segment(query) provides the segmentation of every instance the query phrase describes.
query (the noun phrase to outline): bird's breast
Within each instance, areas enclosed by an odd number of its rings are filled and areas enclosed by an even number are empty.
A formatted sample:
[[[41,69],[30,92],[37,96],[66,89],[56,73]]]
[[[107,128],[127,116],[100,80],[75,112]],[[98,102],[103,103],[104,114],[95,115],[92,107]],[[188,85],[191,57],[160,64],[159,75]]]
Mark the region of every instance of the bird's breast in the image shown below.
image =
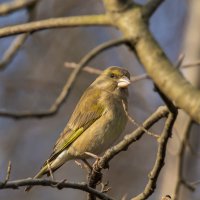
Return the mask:
[[[103,152],[111,146],[118,139],[120,135],[123,131],[127,122],[127,117],[123,106],[121,101],[117,101],[111,102],[110,100],[110,103],[106,108],[104,112],[101,117],[92,124],[89,128],[85,130],[81,136],[73,143],[69,149],[69,153],[72,154],[76,157],[84,158],[87,157],[84,153],[85,151],[98,155]]]

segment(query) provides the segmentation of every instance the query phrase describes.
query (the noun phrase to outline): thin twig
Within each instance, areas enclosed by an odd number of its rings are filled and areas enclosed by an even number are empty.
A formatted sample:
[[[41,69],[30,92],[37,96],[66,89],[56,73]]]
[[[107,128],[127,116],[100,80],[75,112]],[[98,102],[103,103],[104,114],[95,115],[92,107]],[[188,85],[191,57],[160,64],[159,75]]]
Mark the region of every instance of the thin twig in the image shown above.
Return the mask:
[[[146,79],[150,79],[150,76],[149,78],[148,74],[145,73],[140,75],[135,76],[131,76],[130,80],[131,80],[132,83],[142,80]]]
[[[100,174],[102,169],[107,167],[109,163],[109,161],[117,155],[122,151],[127,150],[130,145],[134,142],[140,139],[144,133],[144,130],[140,127],[130,134],[126,135],[122,141],[121,141],[116,145],[107,150],[104,154],[99,160],[96,165],[94,165],[93,169],[89,178],[89,186],[93,188],[95,188],[101,177]],[[167,116],[169,111],[168,111],[167,107],[163,106],[165,107],[159,107],[145,122],[141,125],[146,129],[148,129],[154,124],[162,118]],[[92,195],[89,195],[89,199],[94,199]]]
[[[32,22],[16,25],[5,27],[0,29],[0,37],[4,37],[18,34],[30,32],[40,31],[40,30],[56,28],[72,27],[81,26],[104,26],[111,25],[111,23],[110,18],[106,15],[89,15],[87,16],[76,16],[68,17],[54,18],[48,19]]]
[[[198,181],[194,181],[190,183],[191,185],[196,186],[200,184],[200,180],[196,180]]]
[[[161,4],[165,1],[163,0],[149,0],[148,3],[147,2],[143,9],[144,11],[144,15],[148,18],[150,18]]]
[[[177,112],[175,113],[170,112],[165,122],[165,125],[160,137],[158,141],[158,149],[155,163],[150,173],[149,174],[149,179],[144,191],[135,197],[131,199],[134,200],[144,200],[148,198],[154,191],[156,187],[157,180],[161,170],[164,165],[164,163],[166,152],[167,145],[168,141],[171,136],[172,129],[177,115]]]
[[[4,54],[2,59],[0,61],[0,70],[4,69],[12,60],[18,51],[24,43],[26,40],[29,34],[27,33],[20,35],[16,37],[9,47]]]
[[[190,142],[189,137],[187,141],[187,146],[190,152],[193,156],[195,156],[199,157],[200,156],[200,152],[198,152],[193,148],[191,143]]]
[[[178,70],[181,66],[182,68],[183,59],[184,61],[185,55],[184,54],[180,54],[178,58],[177,63],[176,62],[175,66]]]
[[[187,64],[184,64],[180,67],[184,69],[186,68],[195,67],[199,67],[200,65],[200,61],[194,61],[196,62],[192,62]]]
[[[66,182],[66,180],[62,181],[55,181],[44,179],[37,179],[27,178],[29,179],[24,179],[12,181],[8,181],[5,185],[4,182],[0,182],[0,189],[9,189],[7,188],[18,189],[19,187],[26,186],[49,186],[53,188],[61,189],[66,188],[71,188],[81,190],[86,192],[91,193],[99,198],[103,200],[115,200],[112,198],[105,194],[90,187],[85,183],[84,182],[82,183]]]
[[[75,82],[77,77],[81,71],[84,66],[100,53],[105,50],[115,46],[117,46],[125,43],[129,40],[125,38],[119,38],[121,39],[117,39],[106,42],[102,44],[101,44],[93,49],[87,54],[82,58],[78,66],[72,72],[70,76],[67,80],[61,91],[61,92],[53,104],[50,108],[50,109],[46,111],[42,111],[34,113],[29,111],[27,112],[12,112],[0,110],[0,114],[1,116],[19,118],[38,117],[50,116],[56,114],[58,111],[60,107],[64,102],[70,90]]]
[[[136,122],[129,114],[126,108],[124,101],[122,99],[122,104],[126,115],[128,119],[131,123],[137,127],[142,128],[140,129],[144,129],[142,130],[147,134],[156,138],[157,140],[160,136],[151,132],[147,130],[141,125]]]
[[[19,11],[17,10],[21,9],[31,6],[37,2],[39,2],[39,0],[16,0],[14,1],[13,1],[9,3],[0,4],[0,16],[3,15],[9,14],[15,11]]]
[[[179,151],[178,158],[177,169],[178,167],[177,176],[177,181],[175,187],[174,196],[174,200],[178,200],[179,195],[180,191],[181,185],[183,185],[189,189],[191,190],[195,189],[191,187],[190,186],[184,179],[183,172],[184,161],[185,151],[189,138],[191,128],[192,124],[192,118],[188,119],[186,126],[183,133],[181,134],[183,135],[182,138],[183,138],[181,142]]]
[[[9,181],[11,172],[11,161],[9,161],[8,164],[6,177],[4,183],[5,184]]]
[[[82,70],[86,72],[91,74],[100,75],[103,71],[104,70],[100,70],[90,66],[85,66]],[[130,79],[132,83],[142,80],[149,78],[147,74],[144,73],[144,74],[139,75],[135,76],[131,76]],[[65,66],[66,68],[75,69],[78,65],[77,63],[71,62],[65,62]]]
[[[25,33],[16,37],[4,54],[2,59],[0,61],[0,70],[4,69],[13,59],[28,37],[29,35],[29,33]],[[34,18],[35,12],[35,8],[37,4],[35,3],[38,1],[34,1],[36,2],[27,8],[29,9],[27,9],[29,17],[28,21],[32,21]]]
[[[47,165],[49,172],[49,174],[53,182],[55,180],[52,170],[52,169],[49,163],[49,160],[47,160]]]
[[[91,74],[100,75],[103,71],[104,70],[97,69],[93,67],[87,66],[85,66],[82,70],[86,72]],[[66,68],[74,69],[78,67],[78,63],[70,62],[65,62],[65,64],[64,64]]]

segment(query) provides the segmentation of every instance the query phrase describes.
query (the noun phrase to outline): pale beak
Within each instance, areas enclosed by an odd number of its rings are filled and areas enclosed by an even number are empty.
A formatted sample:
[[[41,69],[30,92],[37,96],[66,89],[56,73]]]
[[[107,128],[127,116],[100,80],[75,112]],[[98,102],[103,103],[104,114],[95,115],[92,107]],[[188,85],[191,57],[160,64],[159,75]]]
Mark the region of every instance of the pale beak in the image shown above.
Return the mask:
[[[130,80],[126,77],[125,76],[121,78],[118,80],[118,87],[123,88],[129,87],[127,86],[131,83]]]

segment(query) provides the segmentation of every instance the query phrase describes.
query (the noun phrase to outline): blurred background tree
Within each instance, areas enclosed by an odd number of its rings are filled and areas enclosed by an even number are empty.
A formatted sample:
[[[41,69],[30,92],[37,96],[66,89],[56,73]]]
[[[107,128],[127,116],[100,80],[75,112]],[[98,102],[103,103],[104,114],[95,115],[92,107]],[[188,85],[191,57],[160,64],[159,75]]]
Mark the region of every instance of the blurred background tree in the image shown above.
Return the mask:
[[[49,109],[61,91],[72,70],[67,67],[70,63],[78,63],[85,54],[98,45],[106,41],[121,37],[121,32],[113,28],[104,26],[100,27],[81,27],[44,30],[21,36],[9,36],[0,39],[0,56],[3,62],[0,61],[0,112],[31,112],[35,113],[44,111]],[[68,120],[78,100],[87,86],[95,79],[97,75],[81,72],[62,107],[55,115],[39,118],[14,118],[4,116],[0,117],[0,158],[1,180],[5,179],[8,160],[12,160],[11,180],[32,177],[38,170],[43,162],[48,156],[56,139]],[[187,1],[179,0],[164,0],[151,18],[150,23],[150,30],[172,63],[176,63],[180,54],[184,54],[183,64],[194,63],[199,60],[199,16],[198,11],[200,7],[198,0]],[[167,156],[164,167],[157,183],[157,189],[149,199],[159,199],[167,194],[174,196],[176,185],[184,181],[188,184],[199,179],[200,175],[198,170],[199,164],[198,153],[199,125],[192,123],[191,117],[179,116],[167,149]],[[157,148],[156,139],[148,135],[144,135],[142,139],[135,143],[130,148],[111,161],[109,170],[104,171],[104,180],[109,182],[111,189],[108,194],[119,199],[125,195],[129,199],[143,191],[148,178],[148,173],[154,164]],[[19,0],[14,1],[0,0],[0,28],[1,27],[38,20],[53,18],[94,14],[100,14],[105,12],[103,2],[95,0],[82,1],[64,0],[39,0],[33,9],[20,9],[14,12],[6,13],[1,10],[4,4],[23,1]],[[129,109],[130,115],[140,124],[163,103],[158,94],[153,91],[154,86],[151,80],[147,79],[133,83],[130,88]],[[146,72],[131,49],[121,45],[103,52],[88,64],[93,67],[102,70],[112,65],[126,67],[132,75],[136,76]],[[75,190],[54,190],[48,187],[36,187],[28,194],[20,190],[1,190],[0,199],[55,199],[84,199],[82,192]],[[54,174],[58,180],[65,178],[70,181],[80,182],[85,180],[86,172],[71,161]],[[199,191],[198,186],[193,193],[183,184],[178,194],[179,199],[199,199]],[[195,86],[199,86],[199,67],[191,67],[183,73]],[[16,42],[16,37],[22,44],[18,51],[9,62],[5,62],[5,53],[14,41]],[[159,134],[163,126],[163,120],[154,126],[151,131]],[[185,130],[192,124],[190,139],[185,144],[184,140],[189,134]],[[124,133],[129,133],[135,128],[130,122]],[[148,1],[137,0],[139,4],[144,4]],[[181,147],[184,149],[185,153],[179,154]],[[178,176],[180,169],[182,174]],[[179,162],[184,158],[184,162]]]

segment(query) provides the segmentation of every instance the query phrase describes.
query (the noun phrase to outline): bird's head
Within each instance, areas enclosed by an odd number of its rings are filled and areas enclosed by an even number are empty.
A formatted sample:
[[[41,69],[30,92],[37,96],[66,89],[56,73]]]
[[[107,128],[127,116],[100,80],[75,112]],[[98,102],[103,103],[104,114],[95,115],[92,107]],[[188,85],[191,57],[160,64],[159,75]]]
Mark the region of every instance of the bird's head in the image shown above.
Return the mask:
[[[130,81],[130,74],[127,70],[120,67],[112,66],[103,71],[103,73],[96,79],[95,84],[95,85],[99,87],[100,89],[109,91],[110,92],[119,93],[127,90],[128,86],[131,82]]]

